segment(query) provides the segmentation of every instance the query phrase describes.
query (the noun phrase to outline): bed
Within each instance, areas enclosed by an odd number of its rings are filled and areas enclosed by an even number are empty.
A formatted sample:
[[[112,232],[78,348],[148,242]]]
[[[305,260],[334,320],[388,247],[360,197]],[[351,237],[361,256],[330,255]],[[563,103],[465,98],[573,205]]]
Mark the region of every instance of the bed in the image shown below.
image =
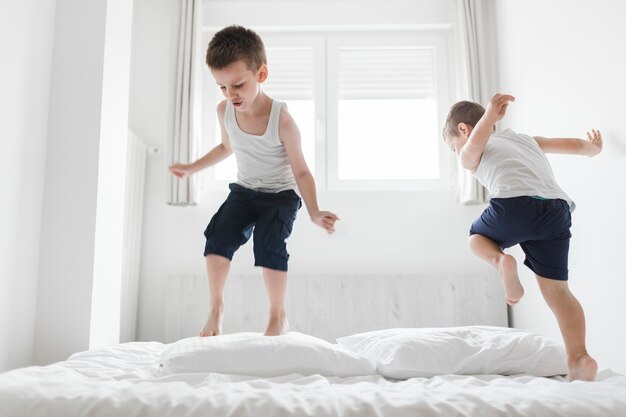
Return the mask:
[[[494,326],[461,326],[446,328],[400,328],[361,333],[340,338],[334,343],[296,332],[277,337],[265,337],[256,333],[240,333],[212,338],[188,338],[169,344],[153,342],[132,342],[72,355],[68,360],[41,367],[28,367],[0,374],[0,417],[70,416],[74,417],[121,416],[197,417],[294,416],[336,417],[397,416],[513,416],[626,417],[626,377],[605,369],[600,370],[596,382],[567,382],[563,375],[564,353],[557,343],[526,331]]]

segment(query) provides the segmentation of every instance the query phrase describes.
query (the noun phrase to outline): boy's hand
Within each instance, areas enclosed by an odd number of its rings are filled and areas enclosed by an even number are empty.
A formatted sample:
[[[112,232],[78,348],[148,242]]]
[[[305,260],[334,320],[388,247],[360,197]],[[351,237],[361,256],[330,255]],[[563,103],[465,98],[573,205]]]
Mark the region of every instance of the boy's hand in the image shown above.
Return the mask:
[[[169,167],[169,171],[175,176],[181,179],[182,179],[189,176],[194,172],[192,169],[190,164],[175,163]]]
[[[592,157],[596,155],[601,152],[603,145],[602,137],[600,131],[592,128],[592,132],[587,132],[587,139],[590,144],[593,145],[589,157]]]
[[[500,120],[504,117],[507,108],[510,102],[515,101],[515,97],[511,95],[497,94],[493,96],[488,105],[485,113],[485,117],[489,119],[492,124]]]
[[[326,211],[317,211],[311,215],[311,220],[317,225],[321,227],[326,230],[330,235],[335,231],[334,226],[335,222],[340,219],[336,215],[330,212]]]

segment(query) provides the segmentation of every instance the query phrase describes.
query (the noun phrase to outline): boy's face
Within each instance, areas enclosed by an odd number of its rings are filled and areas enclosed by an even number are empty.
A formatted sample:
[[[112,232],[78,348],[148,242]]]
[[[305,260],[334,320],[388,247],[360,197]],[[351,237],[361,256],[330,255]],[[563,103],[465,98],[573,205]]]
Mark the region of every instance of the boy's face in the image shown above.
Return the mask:
[[[462,146],[462,145],[459,144],[459,136],[457,136],[451,137],[447,136],[444,138],[444,142],[449,149],[453,152],[458,155],[460,154],[460,150]]]
[[[224,97],[232,103],[236,110],[243,111],[250,108],[258,94],[258,83],[264,82],[267,77],[267,68],[264,64],[256,71],[250,70],[244,61],[238,60],[221,69],[211,69],[211,72],[216,82],[220,88]]]

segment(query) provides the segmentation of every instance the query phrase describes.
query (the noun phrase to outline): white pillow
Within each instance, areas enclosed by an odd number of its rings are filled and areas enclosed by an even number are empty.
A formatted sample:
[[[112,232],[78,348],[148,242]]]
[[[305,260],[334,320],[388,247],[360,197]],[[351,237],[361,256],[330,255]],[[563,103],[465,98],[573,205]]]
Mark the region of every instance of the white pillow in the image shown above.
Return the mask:
[[[304,375],[320,374],[326,376],[353,376],[377,374],[375,364],[368,359],[343,347],[315,337],[295,332],[279,336],[265,336],[259,333],[239,333],[208,337],[194,337],[183,339],[171,344],[161,356],[160,376],[177,373],[189,373],[206,372],[268,377],[285,375],[294,373]]]
[[[367,332],[337,339],[339,344],[374,361],[380,373],[387,377],[401,379],[416,377],[428,377],[447,374],[477,375],[486,374],[511,375],[516,374],[528,374],[538,376],[562,375],[567,373],[565,350],[562,346],[551,340],[540,335],[517,329],[489,326],[467,326],[443,328],[401,328]]]

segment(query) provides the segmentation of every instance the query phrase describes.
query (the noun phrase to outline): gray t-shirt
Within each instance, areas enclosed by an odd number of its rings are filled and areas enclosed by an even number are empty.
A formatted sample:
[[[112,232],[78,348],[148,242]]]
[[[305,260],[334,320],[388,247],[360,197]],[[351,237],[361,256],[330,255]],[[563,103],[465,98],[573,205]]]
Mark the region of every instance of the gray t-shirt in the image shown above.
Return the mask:
[[[263,135],[253,135],[245,132],[237,125],[235,110],[231,102],[227,102],[224,117],[224,127],[229,137],[230,143],[235,155],[237,163],[237,184],[257,191],[274,193],[296,188],[296,184],[291,167],[284,146],[279,137],[279,119],[281,108],[285,103],[273,100],[267,128]]]
[[[538,197],[548,199],[562,199],[568,202],[571,211],[575,210],[575,203],[560,187],[557,183],[548,160],[545,154],[533,137],[523,134],[519,134],[510,129],[506,129],[491,135],[482,155],[481,160],[473,176],[490,191],[489,198],[507,198],[523,196]]]

